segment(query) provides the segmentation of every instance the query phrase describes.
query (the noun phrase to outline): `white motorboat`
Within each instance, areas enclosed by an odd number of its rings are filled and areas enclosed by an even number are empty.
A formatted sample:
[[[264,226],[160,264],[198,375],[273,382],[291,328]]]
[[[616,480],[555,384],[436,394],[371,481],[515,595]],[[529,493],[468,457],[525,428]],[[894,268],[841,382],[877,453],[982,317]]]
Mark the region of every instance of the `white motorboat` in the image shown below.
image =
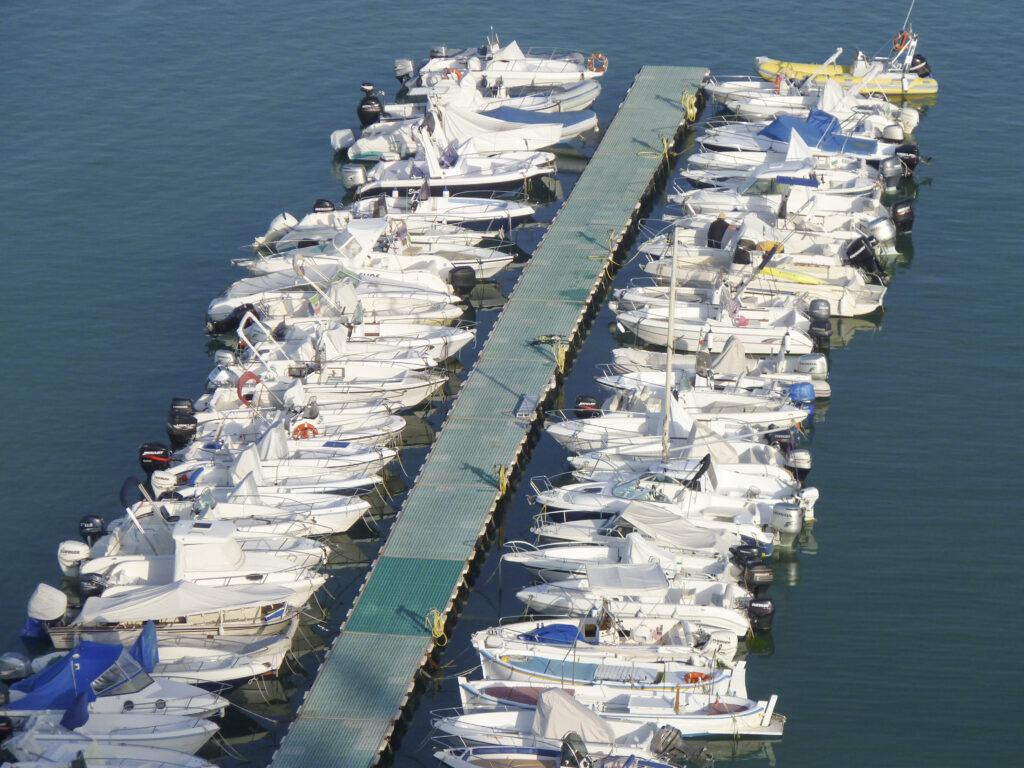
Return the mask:
[[[213,764],[187,753],[163,748],[131,746],[123,744],[99,743],[84,739],[72,740],[47,746],[30,744],[26,741],[21,741],[12,749],[12,753],[17,759],[17,763],[4,763],[11,768],[67,768],[75,764],[75,760],[84,759],[90,768],[216,768]]]
[[[697,198],[692,207],[693,211],[711,205],[711,200],[721,200],[722,210],[750,209],[752,204],[760,206],[759,210],[778,212],[782,197],[794,185],[805,185],[819,193],[853,196],[873,195],[881,190],[877,172],[856,171],[841,169],[819,168],[814,160],[808,160],[773,162],[759,166],[744,177],[731,179],[711,178],[709,172],[695,176],[695,172],[684,172],[683,176],[692,182],[694,177],[702,182],[701,186],[713,188],[719,197],[699,197],[697,191],[678,193],[672,197],[673,201],[686,205],[691,198]],[[725,207],[726,196],[733,194],[733,208]],[[746,197],[755,197],[751,202],[741,199]]]
[[[54,747],[64,746],[77,752],[92,748],[115,754],[122,748],[154,750],[151,754],[155,759],[171,750],[187,754],[194,754],[219,730],[219,726],[207,719],[183,716],[133,713],[88,715],[86,722],[66,728],[61,722],[71,722],[59,715],[43,714],[31,716],[22,729],[4,742],[4,748],[20,760],[38,758]],[[191,765],[174,760],[173,765]]]
[[[643,751],[628,755],[604,756],[591,753],[578,734],[570,733],[563,741],[560,748],[482,745],[449,747],[435,751],[434,757],[449,768],[501,768],[522,763],[541,768],[671,768],[679,763],[664,762]],[[684,747],[679,754],[690,754]]]
[[[292,632],[278,636],[256,637],[251,638],[243,636],[202,638],[179,637],[166,640],[159,645],[159,660],[150,674],[155,678],[163,678],[185,682],[195,685],[230,686],[241,685],[253,679],[276,675],[291,648]]]
[[[179,634],[202,636],[209,634],[277,635],[287,632],[297,611],[289,602],[294,594],[291,589],[268,585],[210,587],[189,582],[177,582],[167,585],[140,588],[116,597],[89,597],[77,612],[69,611],[66,593],[41,583],[29,600],[29,618],[42,624],[57,649],[68,649],[81,640],[127,644],[135,641],[146,621],[155,622],[158,638]]]
[[[574,686],[570,688],[563,685],[556,689],[573,697],[574,701],[597,712],[605,721],[639,723],[652,722],[658,727],[669,725],[679,730],[683,736],[693,738],[725,737],[738,738],[745,736],[755,738],[781,737],[785,718],[772,716],[777,696],[768,701],[754,701],[742,696],[701,691],[690,693],[679,692],[643,693],[602,689],[598,686]],[[540,694],[549,689],[530,682],[485,680],[472,681],[459,677],[459,689],[466,714],[518,708],[527,709],[535,707]]]
[[[587,565],[585,577],[542,583],[519,590],[515,596],[530,610],[542,615],[585,616],[604,607],[615,615],[685,620],[707,631],[729,631],[743,638],[752,630],[763,631],[770,629],[775,604],[768,598],[755,598],[743,588],[711,578],[702,579],[691,577],[669,581],[657,563],[637,565]]]

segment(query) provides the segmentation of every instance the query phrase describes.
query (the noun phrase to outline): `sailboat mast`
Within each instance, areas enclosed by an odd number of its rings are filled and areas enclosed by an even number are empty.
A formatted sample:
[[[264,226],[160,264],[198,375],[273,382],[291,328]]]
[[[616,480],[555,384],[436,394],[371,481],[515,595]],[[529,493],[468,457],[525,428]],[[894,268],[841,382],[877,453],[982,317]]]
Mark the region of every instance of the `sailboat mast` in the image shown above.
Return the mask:
[[[674,381],[673,362],[674,348],[675,314],[677,262],[677,255],[679,238],[677,226],[672,229],[672,259],[669,288],[669,299],[667,337],[667,348],[665,378],[662,423],[662,457],[665,462],[669,461],[670,449],[670,401]]]

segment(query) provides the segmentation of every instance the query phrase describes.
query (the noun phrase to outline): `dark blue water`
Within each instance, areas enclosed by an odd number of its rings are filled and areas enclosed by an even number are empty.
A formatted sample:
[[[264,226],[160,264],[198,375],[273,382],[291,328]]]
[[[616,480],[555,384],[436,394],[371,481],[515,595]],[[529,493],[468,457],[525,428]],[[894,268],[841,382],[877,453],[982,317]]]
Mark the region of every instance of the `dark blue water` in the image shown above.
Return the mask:
[[[282,209],[301,215],[317,197],[342,197],[328,142],[330,130],[351,125],[362,79],[393,91],[392,62],[396,56],[420,57],[434,44],[479,45],[492,24],[505,40],[605,52],[612,61],[596,109],[606,122],[642,63],[705,65],[726,74],[750,72],[754,54],[820,61],[839,45],[882,53],[907,11],[879,0],[825,7],[740,2],[708,4],[591,2],[420,4],[269,3],[7,3],[0,7],[2,27],[0,217],[5,269],[0,305],[6,333],[3,392],[0,634],[12,647],[33,585],[56,580],[55,550],[85,512],[116,516],[118,491],[142,440],[160,439],[169,397],[198,394],[210,364],[202,324],[204,306],[237,275],[228,262]],[[772,654],[754,657],[748,676],[752,695],[775,693],[790,722],[773,756],[787,765],[908,765],[1017,764],[1015,696],[1023,679],[1020,657],[1022,570],[1014,545],[1021,540],[1021,323],[1019,99],[1016,55],[1024,43],[1014,3],[966,7],[946,1],[917,4],[912,19],[941,90],[916,134],[933,164],[920,172],[912,261],[896,274],[881,323],[833,353],[834,401],[815,433],[813,482],[822,492],[813,545],[779,567],[773,593],[778,606]],[[469,632],[517,609],[513,594],[521,576],[508,570],[498,577],[493,554],[485,562],[443,661],[449,673],[473,666],[464,646]],[[452,680],[446,676],[420,703],[395,758],[399,764],[429,764],[427,710],[456,702]],[[565,398],[590,390],[593,366],[607,359],[607,310],[576,362]],[[521,486],[508,511],[504,534],[519,538],[530,512]],[[557,472],[563,456],[543,439],[527,474]]]

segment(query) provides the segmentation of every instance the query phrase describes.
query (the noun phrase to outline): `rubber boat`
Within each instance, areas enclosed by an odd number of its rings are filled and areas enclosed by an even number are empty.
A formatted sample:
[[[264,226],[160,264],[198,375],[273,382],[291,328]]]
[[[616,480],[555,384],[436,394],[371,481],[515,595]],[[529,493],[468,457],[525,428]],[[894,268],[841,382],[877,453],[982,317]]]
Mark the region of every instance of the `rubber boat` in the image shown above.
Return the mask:
[[[765,80],[775,81],[779,78],[788,77],[800,79],[812,77],[814,82],[822,83],[830,78],[845,87],[859,85],[870,76],[870,89],[887,95],[909,97],[935,96],[938,89],[937,80],[931,76],[931,70],[924,56],[917,53],[918,37],[906,24],[894,37],[891,43],[890,54],[872,59],[859,50],[852,63],[847,65],[831,64],[826,65],[786,61],[765,57],[755,57],[757,73]],[[876,62],[882,64],[884,70],[879,74],[872,73],[872,64]]]

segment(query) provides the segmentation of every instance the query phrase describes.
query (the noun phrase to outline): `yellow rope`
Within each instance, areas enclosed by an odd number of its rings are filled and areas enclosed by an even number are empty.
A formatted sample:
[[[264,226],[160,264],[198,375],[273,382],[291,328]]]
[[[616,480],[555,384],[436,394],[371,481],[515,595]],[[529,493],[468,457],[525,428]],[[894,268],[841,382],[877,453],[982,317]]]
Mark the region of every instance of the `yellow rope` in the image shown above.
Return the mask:
[[[696,95],[685,91],[681,94],[681,106],[687,118],[687,122],[691,124],[695,122],[697,115],[697,106]]]
[[[498,474],[498,485],[500,493],[503,496],[508,492],[508,475],[506,466],[503,465],[499,467]]]
[[[648,158],[662,158],[666,163],[671,164],[671,159],[679,154],[669,149],[669,144],[668,139],[664,136],[658,136],[662,144],[662,151],[660,152],[649,150],[642,150],[637,152],[637,157]]]
[[[426,614],[425,621],[426,628],[431,632],[432,638],[439,647],[445,646],[448,640],[444,630],[444,619],[441,613],[437,609],[433,609]]]
[[[566,364],[566,354],[568,347],[567,345],[560,343],[555,347],[555,360],[559,373],[564,373]]]

